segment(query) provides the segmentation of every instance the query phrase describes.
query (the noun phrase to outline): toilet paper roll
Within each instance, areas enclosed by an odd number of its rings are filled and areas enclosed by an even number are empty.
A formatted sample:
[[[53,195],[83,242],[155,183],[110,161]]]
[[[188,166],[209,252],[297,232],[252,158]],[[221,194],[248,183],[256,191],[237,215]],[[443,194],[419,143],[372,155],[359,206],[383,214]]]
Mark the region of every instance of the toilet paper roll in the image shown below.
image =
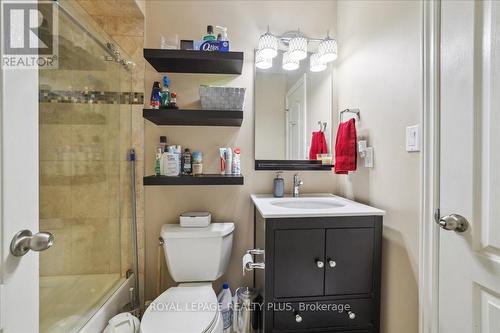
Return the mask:
[[[245,271],[251,271],[252,269],[250,265],[248,265],[253,263],[253,258],[251,254],[248,253],[244,255],[242,259],[242,269],[243,275],[245,275]]]

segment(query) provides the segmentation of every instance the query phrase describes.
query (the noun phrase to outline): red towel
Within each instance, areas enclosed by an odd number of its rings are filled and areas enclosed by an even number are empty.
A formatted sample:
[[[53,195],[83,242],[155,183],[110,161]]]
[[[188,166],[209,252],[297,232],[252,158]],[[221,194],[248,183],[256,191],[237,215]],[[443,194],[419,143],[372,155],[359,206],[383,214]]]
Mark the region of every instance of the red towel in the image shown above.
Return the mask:
[[[357,163],[357,151],[356,147],[357,143],[357,137],[356,130],[355,121],[353,118],[345,122],[340,123],[338,128],[336,140],[335,153],[335,174],[346,174],[350,171],[355,171]]]
[[[317,131],[319,132],[313,132],[311,142],[309,156],[309,160],[317,160],[317,154],[326,154],[328,153],[328,149],[325,136],[323,132],[321,131]]]

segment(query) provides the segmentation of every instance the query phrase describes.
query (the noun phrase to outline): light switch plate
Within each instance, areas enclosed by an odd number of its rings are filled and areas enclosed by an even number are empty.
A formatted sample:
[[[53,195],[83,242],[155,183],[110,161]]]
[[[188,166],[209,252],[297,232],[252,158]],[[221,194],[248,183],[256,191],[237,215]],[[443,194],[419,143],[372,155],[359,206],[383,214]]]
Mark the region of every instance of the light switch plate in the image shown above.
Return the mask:
[[[364,156],[365,166],[367,168],[373,168],[374,152],[373,147],[366,147],[365,152],[365,158]]]
[[[420,151],[420,125],[413,125],[415,126],[410,126],[406,127],[406,151],[409,152],[416,152]]]

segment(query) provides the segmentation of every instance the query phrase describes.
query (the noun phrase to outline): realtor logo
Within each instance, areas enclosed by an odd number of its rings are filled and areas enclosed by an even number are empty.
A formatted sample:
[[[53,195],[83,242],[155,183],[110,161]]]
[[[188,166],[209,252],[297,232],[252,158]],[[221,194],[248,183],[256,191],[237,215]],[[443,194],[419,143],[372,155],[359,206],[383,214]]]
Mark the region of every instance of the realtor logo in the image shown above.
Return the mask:
[[[2,36],[2,68],[8,69],[57,68],[58,61],[58,36],[57,32],[58,24],[58,8],[56,1],[39,1],[33,0],[29,1],[18,0],[14,1],[2,1],[1,6]]]

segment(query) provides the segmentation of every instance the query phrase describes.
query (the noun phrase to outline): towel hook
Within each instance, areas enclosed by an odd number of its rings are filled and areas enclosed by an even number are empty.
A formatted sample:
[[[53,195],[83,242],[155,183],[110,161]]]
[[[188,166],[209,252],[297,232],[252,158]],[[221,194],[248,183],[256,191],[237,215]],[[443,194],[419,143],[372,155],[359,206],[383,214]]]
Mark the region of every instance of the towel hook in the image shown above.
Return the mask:
[[[318,121],[319,128],[321,132],[325,132],[327,127],[327,122],[324,122]]]
[[[360,117],[360,112],[359,108],[355,108],[351,109],[348,108],[340,112],[339,117],[339,121],[342,122],[342,117],[344,113],[351,113],[355,114],[358,118],[359,121]]]

